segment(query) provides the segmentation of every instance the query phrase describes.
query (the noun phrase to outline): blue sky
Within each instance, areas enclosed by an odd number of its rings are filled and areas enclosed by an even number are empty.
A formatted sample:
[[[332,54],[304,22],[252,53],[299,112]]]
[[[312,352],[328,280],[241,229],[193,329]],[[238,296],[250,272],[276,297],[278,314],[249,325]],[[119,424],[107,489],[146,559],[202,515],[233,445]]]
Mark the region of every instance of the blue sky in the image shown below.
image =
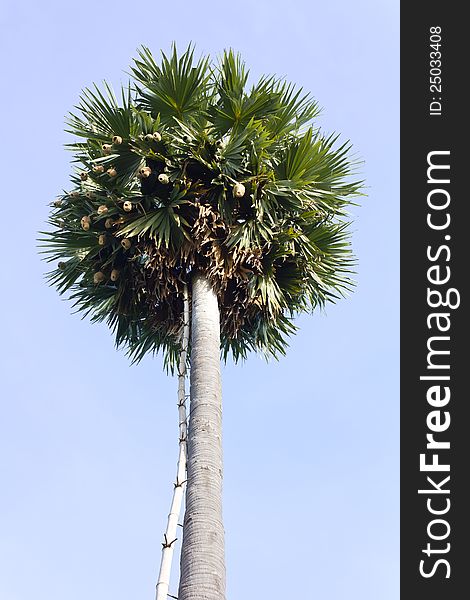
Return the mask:
[[[156,54],[175,40],[181,49],[192,39],[200,52],[216,54],[229,45],[242,53],[253,74],[278,73],[310,90],[324,109],[319,123],[327,132],[337,131],[350,140],[362,160],[368,195],[354,212],[354,248],[359,259],[356,292],[323,313],[299,318],[300,330],[284,360],[267,364],[254,355],[243,365],[224,367],[225,522],[227,541],[228,599],[390,600],[398,598],[398,239],[398,60],[398,1],[331,0],[325,3],[261,1],[130,4],[120,0],[72,3],[3,0],[0,16],[0,46],[2,66],[2,270],[2,396],[0,424],[0,598],[7,600],[86,600],[153,598],[162,536],[168,511],[177,450],[176,382],[163,373],[160,357],[131,368],[123,354],[115,351],[107,328],[83,322],[42,278],[47,266],[38,259],[35,238],[47,218],[49,202],[67,186],[70,156],[65,150],[64,115],[73,107],[83,86],[106,79],[119,86],[139,44],[147,44]],[[176,578],[170,591],[176,594]]]

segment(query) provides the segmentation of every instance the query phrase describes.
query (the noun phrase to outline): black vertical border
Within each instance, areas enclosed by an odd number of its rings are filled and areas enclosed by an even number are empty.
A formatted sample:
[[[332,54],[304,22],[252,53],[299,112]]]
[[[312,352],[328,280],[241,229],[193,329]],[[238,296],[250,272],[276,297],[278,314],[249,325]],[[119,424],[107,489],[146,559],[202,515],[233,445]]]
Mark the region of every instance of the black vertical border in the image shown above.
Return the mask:
[[[401,181],[401,292],[401,497],[401,600],[451,600],[469,597],[470,559],[470,491],[470,453],[469,386],[466,381],[470,368],[470,358],[468,297],[470,270],[470,156],[470,131],[468,115],[470,111],[469,74],[470,43],[469,26],[464,17],[461,3],[432,1],[401,4],[401,87],[400,91]],[[441,382],[451,388],[450,404],[440,410],[450,412],[451,424],[447,431],[435,435],[436,439],[451,441],[450,450],[439,451],[439,462],[450,462],[450,473],[421,473],[418,456],[426,451],[427,415],[433,408],[427,403],[426,392],[432,382],[420,380],[420,375],[427,375],[427,343],[430,336],[437,335],[435,328],[429,329],[426,320],[429,313],[436,311],[427,305],[427,289],[430,284],[427,278],[428,268],[437,263],[452,270],[449,284],[439,286],[444,294],[446,288],[457,288],[462,304],[454,310],[443,307],[436,310],[450,313],[451,325],[448,335],[450,355],[441,357],[443,363],[450,362],[450,371],[431,371],[435,374],[450,374],[450,382]],[[450,185],[442,185],[451,195],[449,210],[451,222],[447,231],[433,231],[427,224],[427,196],[432,186],[427,181],[427,154],[438,150],[450,150]],[[430,494],[434,508],[446,507],[446,496],[451,502],[449,513],[440,516],[450,524],[449,537],[439,542],[429,538],[427,528],[434,517],[427,509],[427,495],[418,493],[418,489],[433,488],[425,481],[428,474],[438,483],[448,475],[450,494]],[[431,93],[430,88],[430,27],[441,27],[442,93]],[[440,564],[432,577],[426,578],[419,573],[420,561],[425,560],[424,570],[430,573],[439,557],[449,561],[450,578],[445,564]],[[432,254],[442,245],[448,245],[451,255],[449,261],[444,249],[436,262],[431,262],[426,255],[429,246]],[[442,115],[429,115],[431,96],[441,97]],[[433,548],[442,550],[449,543],[449,552],[427,556],[423,551],[429,542]],[[445,535],[446,525],[434,525],[431,531],[437,535]]]

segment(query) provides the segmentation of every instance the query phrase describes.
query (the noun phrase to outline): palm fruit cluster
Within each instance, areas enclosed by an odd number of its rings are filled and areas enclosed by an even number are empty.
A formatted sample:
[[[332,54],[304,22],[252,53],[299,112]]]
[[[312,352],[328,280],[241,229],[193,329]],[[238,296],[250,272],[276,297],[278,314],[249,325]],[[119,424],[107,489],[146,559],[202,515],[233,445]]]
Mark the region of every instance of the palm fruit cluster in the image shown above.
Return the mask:
[[[50,222],[54,230],[44,233],[42,240],[49,261],[61,261],[48,277],[61,293],[68,293],[76,306],[97,321],[105,320],[115,332],[117,344],[127,346],[133,360],[162,349],[171,367],[177,355],[183,310],[182,291],[196,270],[204,272],[211,281],[220,302],[222,353],[238,359],[254,348],[268,354],[283,353],[287,336],[296,329],[292,321],[295,315],[334,300],[350,289],[351,257],[346,209],[358,193],[362,184],[351,180],[353,165],[349,158],[349,143],[339,144],[336,136],[324,136],[311,124],[318,111],[316,102],[283,80],[265,78],[247,90],[248,73],[240,57],[228,50],[213,69],[206,57],[196,62],[191,47],[179,57],[175,48],[157,64],[149,50],[143,47],[132,68],[133,81],[117,100],[110,86],[84,90],[76,113],[68,118],[69,131],[78,138],[70,146],[80,167],[71,177],[71,189],[53,202]]]

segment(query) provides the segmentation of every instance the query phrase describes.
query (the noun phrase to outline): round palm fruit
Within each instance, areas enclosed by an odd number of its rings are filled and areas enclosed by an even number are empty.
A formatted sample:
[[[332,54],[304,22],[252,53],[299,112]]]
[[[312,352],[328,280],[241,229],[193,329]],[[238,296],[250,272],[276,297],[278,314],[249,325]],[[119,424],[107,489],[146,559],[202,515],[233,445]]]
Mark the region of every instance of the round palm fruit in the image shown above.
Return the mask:
[[[94,165],[93,168],[93,172],[99,174],[104,172],[104,168],[103,165]]]
[[[80,179],[83,181],[87,180],[88,176],[88,173],[84,172],[81,172],[80,175]]]
[[[76,198],[80,196],[80,193],[78,191],[74,191],[70,193],[70,196],[74,198]]]
[[[169,183],[169,176],[164,173],[162,173],[158,175],[158,180],[160,183],[165,185]]]
[[[112,167],[107,170],[107,175],[108,173],[109,177],[115,177],[117,174],[116,168]]]
[[[105,154],[110,154],[112,149],[112,145],[110,144],[102,144],[102,149]]]
[[[109,229],[113,227],[114,223],[113,219],[111,218],[107,218],[104,224],[106,229]]]
[[[118,280],[120,274],[119,270],[115,269],[114,268],[111,272],[110,279],[114,282]]]
[[[103,272],[99,271],[94,274],[93,280],[95,284],[98,284],[104,281],[105,280],[105,276]]]
[[[99,245],[103,246],[106,245],[107,238],[106,234],[101,234],[98,239],[98,241]]]
[[[152,172],[151,168],[147,166],[146,167],[142,167],[139,171],[139,173],[142,177],[146,178],[150,176]]]
[[[90,228],[91,220],[89,216],[83,216],[81,219],[81,227],[86,231],[88,231]]]
[[[159,142],[160,142],[162,138],[161,139],[161,134],[159,132],[155,132],[154,131],[153,136],[154,141]]]
[[[113,144],[118,145],[122,144],[123,141],[121,136],[116,135],[112,137]]]
[[[126,201],[123,203],[123,207],[124,211],[128,212],[132,211],[133,206],[131,202],[130,201]]]
[[[53,204],[55,205],[53,206],[58,208],[62,206],[62,201],[60,199],[56,199]]]
[[[102,215],[108,212],[108,207],[105,205],[100,205],[97,210],[98,215]]]
[[[144,139],[149,142],[150,142],[154,141],[154,137],[153,134],[149,133],[145,135]]]
[[[94,192],[90,191],[87,191],[85,194],[86,198],[90,199],[94,199],[95,197],[95,196]]]
[[[129,250],[130,249],[132,244],[130,240],[131,239],[125,238],[121,241],[121,245],[125,250]]]
[[[233,196],[236,198],[240,198],[244,196],[245,194],[245,187],[244,185],[240,183],[236,183],[233,187]]]

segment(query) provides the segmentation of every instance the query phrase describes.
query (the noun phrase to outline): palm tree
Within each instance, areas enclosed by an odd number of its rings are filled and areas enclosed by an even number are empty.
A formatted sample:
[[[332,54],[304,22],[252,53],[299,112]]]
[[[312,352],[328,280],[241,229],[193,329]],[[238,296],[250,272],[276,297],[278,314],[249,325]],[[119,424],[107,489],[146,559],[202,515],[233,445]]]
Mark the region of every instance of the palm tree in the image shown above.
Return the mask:
[[[192,46],[179,56],[175,48],[157,64],[149,50],[143,46],[130,71],[134,81],[116,98],[110,86],[84,89],[76,113],[69,116],[67,130],[80,139],[70,144],[79,167],[72,177],[72,188],[55,201],[49,223],[54,227],[41,238],[49,261],[61,261],[48,277],[61,294],[69,293],[74,305],[94,322],[105,321],[114,332],[117,346],[125,346],[133,362],[148,354],[162,351],[166,367],[173,371],[184,351],[184,298],[186,288],[191,300],[189,316],[191,327],[187,363],[190,368],[190,417],[188,433],[187,485],[178,600],[225,599],[224,531],[222,521],[222,450],[220,358],[244,359],[251,350],[274,356],[285,354],[288,337],[295,332],[294,317],[336,300],[351,289],[352,256],[349,242],[347,208],[360,192],[361,182],[352,180],[354,169],[349,143],[339,143],[336,135],[325,136],[312,122],[319,113],[317,103],[300,89],[274,76],[264,77],[248,89],[248,73],[241,58],[230,49],[214,64],[207,58],[195,60]]]

